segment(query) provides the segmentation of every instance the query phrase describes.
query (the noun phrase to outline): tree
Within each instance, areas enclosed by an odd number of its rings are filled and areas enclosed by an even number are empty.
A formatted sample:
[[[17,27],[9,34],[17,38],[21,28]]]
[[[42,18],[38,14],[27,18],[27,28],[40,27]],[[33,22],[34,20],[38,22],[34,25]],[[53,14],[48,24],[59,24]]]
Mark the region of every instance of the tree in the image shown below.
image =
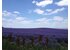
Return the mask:
[[[21,43],[24,47],[25,41],[25,39],[22,35],[22,39]]]
[[[9,42],[12,42],[13,40],[12,33],[9,33],[8,37],[7,37]]]
[[[20,43],[20,36],[17,36],[16,39],[16,43],[19,47]]]
[[[46,43],[45,41],[47,47],[48,43],[48,37],[46,37]]]
[[[32,35],[30,39],[31,40],[31,44],[34,45],[34,37]]]
[[[42,41],[42,37],[44,36],[40,35],[39,34],[38,41],[40,45]]]

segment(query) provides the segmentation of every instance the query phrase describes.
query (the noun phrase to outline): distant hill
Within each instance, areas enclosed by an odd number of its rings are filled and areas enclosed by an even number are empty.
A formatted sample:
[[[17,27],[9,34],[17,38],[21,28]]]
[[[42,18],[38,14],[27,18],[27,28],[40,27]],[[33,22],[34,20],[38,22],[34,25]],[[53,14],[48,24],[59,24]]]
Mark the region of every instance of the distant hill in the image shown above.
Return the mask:
[[[59,29],[47,28],[6,28],[2,27],[2,31],[3,35],[7,35],[11,33],[14,35],[24,35],[22,36],[27,35],[29,35],[27,36],[32,35],[34,36],[41,35],[53,37],[54,36],[60,38],[68,38],[68,30],[66,29]]]

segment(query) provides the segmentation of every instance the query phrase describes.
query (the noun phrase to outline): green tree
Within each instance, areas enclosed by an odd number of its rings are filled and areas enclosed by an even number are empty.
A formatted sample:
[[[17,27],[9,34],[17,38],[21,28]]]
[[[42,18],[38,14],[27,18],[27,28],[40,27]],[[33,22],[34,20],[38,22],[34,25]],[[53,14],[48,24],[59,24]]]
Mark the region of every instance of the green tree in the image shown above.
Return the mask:
[[[38,41],[40,45],[42,41],[42,37],[44,36],[40,35],[39,34]]]
[[[12,32],[11,34],[10,32],[7,38],[9,42],[12,42],[13,40]]]
[[[20,36],[17,36],[16,39],[16,43],[18,47],[20,44]]]
[[[45,43],[47,47],[48,43],[48,37],[44,38],[46,39]]]
[[[34,37],[32,35],[30,39],[31,40],[31,44],[34,45]]]

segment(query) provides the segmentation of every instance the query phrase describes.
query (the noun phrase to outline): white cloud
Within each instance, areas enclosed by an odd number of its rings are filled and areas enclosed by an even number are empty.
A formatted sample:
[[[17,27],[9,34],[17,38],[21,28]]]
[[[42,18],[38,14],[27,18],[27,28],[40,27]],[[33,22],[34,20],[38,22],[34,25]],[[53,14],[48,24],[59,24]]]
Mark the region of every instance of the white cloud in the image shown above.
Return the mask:
[[[66,9],[63,7],[64,8],[56,9],[48,13],[44,13],[44,15],[49,15],[57,13],[62,11]]]
[[[2,15],[5,16],[10,16],[11,14],[11,12],[5,11],[3,11]]]
[[[39,2],[35,1],[32,1],[32,3],[36,4],[38,6],[44,7],[48,5],[53,3],[53,0],[44,0]]]
[[[2,12],[2,16],[5,17],[16,17],[18,15],[16,14],[5,10]]]
[[[26,25],[29,25],[33,22],[31,20],[23,19],[20,18],[26,18],[24,17],[18,17],[14,19],[15,20],[11,19],[3,18],[3,22],[2,20],[3,24],[2,22],[3,27],[16,28],[25,28],[28,27],[26,28],[31,27]]]
[[[21,13],[17,11],[15,11],[12,13],[19,14]]]
[[[64,19],[64,18],[59,16],[55,16],[53,19],[53,20],[58,21],[63,21]]]
[[[38,14],[43,14],[45,12],[43,10],[39,9],[35,9],[34,12]]]
[[[39,18],[41,19],[37,19],[36,21],[46,21],[47,18]]]
[[[61,6],[68,6],[68,0],[62,0],[60,1],[55,3],[56,5]]]
[[[24,17],[21,15],[22,16],[18,16],[13,19],[14,18],[7,18],[3,17],[2,22],[3,27],[16,28],[37,28],[41,27],[45,28],[49,27],[47,28],[67,28],[68,27],[67,23],[68,24],[67,18],[66,20],[64,17],[59,16],[55,16],[51,18],[48,18],[44,17],[33,20],[32,20],[28,18]],[[10,13],[11,13],[11,12],[10,11]]]
[[[37,3],[35,2],[37,1],[33,0],[32,3]]]
[[[42,27],[55,28],[68,28],[68,23],[67,19],[62,18],[64,17],[58,16],[56,16],[52,18],[42,18],[36,19],[36,25],[38,25],[38,27]]]
[[[63,7],[62,8],[56,9],[55,10],[51,9],[42,10],[40,9],[35,9],[34,12],[38,14],[45,15],[50,15],[58,13],[66,9]]]
[[[20,21],[16,20],[9,21],[8,19],[4,21],[3,22],[3,26],[6,27],[21,28],[40,28],[38,27],[45,28],[67,28],[68,27],[67,24],[67,19],[62,20],[61,17],[58,21],[58,19],[54,17],[52,18],[41,18],[34,20],[24,20]],[[61,21],[61,22],[60,23],[60,21]]]
[[[47,12],[51,12],[53,10],[51,9],[46,9]]]
[[[17,17],[16,20],[25,20],[25,18],[23,17]]]
[[[66,8],[62,7],[64,8],[56,9],[49,14],[52,14],[57,13],[62,11]]]
[[[20,23],[25,24],[30,24],[34,21],[28,20],[23,20],[25,21],[21,21]]]
[[[15,21],[16,19],[16,22],[19,22],[21,24],[30,24],[32,21],[25,17],[16,17]]]

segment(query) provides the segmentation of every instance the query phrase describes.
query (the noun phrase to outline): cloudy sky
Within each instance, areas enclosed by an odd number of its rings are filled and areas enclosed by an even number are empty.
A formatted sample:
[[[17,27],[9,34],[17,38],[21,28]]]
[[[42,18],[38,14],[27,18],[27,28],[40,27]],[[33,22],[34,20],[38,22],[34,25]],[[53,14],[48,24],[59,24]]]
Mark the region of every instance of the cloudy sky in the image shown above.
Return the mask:
[[[2,26],[8,28],[58,28],[67,29],[68,27],[68,2],[67,1],[69,0],[2,0],[3,4],[2,2]]]

